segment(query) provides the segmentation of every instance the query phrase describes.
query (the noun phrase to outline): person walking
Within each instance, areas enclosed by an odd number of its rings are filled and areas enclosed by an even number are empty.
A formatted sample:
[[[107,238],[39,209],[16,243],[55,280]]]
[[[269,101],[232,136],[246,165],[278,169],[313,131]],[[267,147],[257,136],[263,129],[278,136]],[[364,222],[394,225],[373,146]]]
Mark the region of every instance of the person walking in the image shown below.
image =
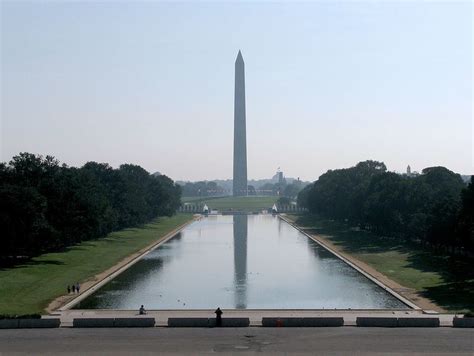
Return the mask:
[[[77,293],[80,293],[80,285],[77,281],[76,285],[76,289]]]
[[[71,288],[69,284],[67,287],[67,291],[69,295],[71,292]]]
[[[75,293],[76,292],[76,288],[74,283],[72,286],[72,293]]]
[[[221,309],[220,308],[219,306],[215,311],[216,317],[216,327],[218,327],[222,326],[222,317],[221,317],[223,313]]]

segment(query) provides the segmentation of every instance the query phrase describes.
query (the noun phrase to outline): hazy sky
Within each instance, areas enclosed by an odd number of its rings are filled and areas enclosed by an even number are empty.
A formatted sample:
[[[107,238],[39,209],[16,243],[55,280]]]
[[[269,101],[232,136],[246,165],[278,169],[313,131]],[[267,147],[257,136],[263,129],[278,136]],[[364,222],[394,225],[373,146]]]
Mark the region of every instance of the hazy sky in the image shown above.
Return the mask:
[[[361,160],[374,159],[384,161],[390,170],[403,171],[409,163],[415,171],[432,165],[442,165],[461,173],[473,173],[472,23],[473,9],[471,2],[372,2],[262,3],[60,2],[1,2],[1,161],[7,161],[21,151],[53,155],[70,165],[80,165],[90,160],[113,164],[135,163],[152,172],[159,171],[175,179],[199,179],[230,178],[232,173],[234,61],[240,48],[246,64],[248,178],[270,178],[279,166],[287,176],[313,180],[329,169],[351,166]]]

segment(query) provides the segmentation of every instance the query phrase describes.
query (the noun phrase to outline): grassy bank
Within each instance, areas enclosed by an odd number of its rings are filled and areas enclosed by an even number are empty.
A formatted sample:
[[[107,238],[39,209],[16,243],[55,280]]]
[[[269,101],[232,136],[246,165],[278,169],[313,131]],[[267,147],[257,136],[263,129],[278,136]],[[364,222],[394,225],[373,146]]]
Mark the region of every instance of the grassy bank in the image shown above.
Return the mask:
[[[169,218],[165,217],[157,219],[151,223],[139,228],[127,229],[109,234],[106,238],[81,243],[62,252],[45,254],[35,258],[26,264],[7,269],[0,269],[0,314],[19,314],[42,313],[51,301],[60,295],[65,294],[66,285],[83,281],[111,267],[129,255],[145,247],[192,218],[192,215],[180,214]]]
[[[181,200],[182,203],[189,203],[196,204],[201,203],[204,201],[209,201],[217,199],[228,198],[227,196],[225,197],[182,197]]]
[[[193,198],[183,198],[183,202],[198,203],[207,204],[211,209],[224,210],[256,211],[264,209],[270,209],[273,205],[278,199],[278,197],[272,196],[258,196],[236,197],[227,196],[225,197],[215,197]]]
[[[357,231],[343,224],[306,215],[301,216],[290,216],[299,226],[303,227],[310,233],[317,234],[333,243],[345,252],[366,263],[389,278],[406,287],[415,289],[423,296],[446,310],[463,312],[469,310],[474,310],[474,278],[473,259],[447,256],[422,249],[416,245],[408,245],[399,241],[380,237],[364,231]]]

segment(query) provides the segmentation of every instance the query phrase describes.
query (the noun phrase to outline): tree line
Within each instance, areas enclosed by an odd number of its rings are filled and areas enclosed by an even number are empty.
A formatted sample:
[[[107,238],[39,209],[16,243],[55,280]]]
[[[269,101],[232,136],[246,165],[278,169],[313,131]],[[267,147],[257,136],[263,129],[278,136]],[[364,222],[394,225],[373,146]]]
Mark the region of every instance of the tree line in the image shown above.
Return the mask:
[[[307,183],[297,180],[293,180],[289,185],[285,181],[281,183],[265,183],[256,189],[255,185],[248,185],[248,195],[251,196],[262,195],[288,197],[291,200],[296,198],[299,193]],[[231,194],[231,190],[227,190],[213,181],[200,181],[196,182],[184,182],[180,184],[182,189],[182,195],[186,197],[200,197],[223,196]]]
[[[226,192],[224,188],[220,186],[215,182],[211,181],[199,181],[194,183],[190,182],[186,182],[181,185],[182,192],[183,196],[188,197],[201,197],[219,196],[226,195]]]
[[[312,213],[327,218],[347,222],[362,229],[372,231],[380,235],[424,244],[437,248],[443,248],[453,251],[474,251],[474,175],[468,185],[462,180],[461,176],[443,167],[433,167],[425,168],[420,175],[412,176],[388,172],[384,163],[375,161],[359,162],[354,168],[331,170],[320,176],[318,180],[301,191],[298,196],[298,204],[308,209]]]
[[[44,156],[21,152],[8,163],[0,163],[0,225],[2,229],[0,240],[0,265],[15,263],[20,258],[28,258],[45,252],[57,250],[81,241],[103,237],[113,231],[142,224],[158,216],[171,216],[180,205],[181,189],[169,178],[163,175],[151,175],[139,165],[123,164],[116,170],[106,163],[89,162],[79,168],[69,167],[51,156]]]

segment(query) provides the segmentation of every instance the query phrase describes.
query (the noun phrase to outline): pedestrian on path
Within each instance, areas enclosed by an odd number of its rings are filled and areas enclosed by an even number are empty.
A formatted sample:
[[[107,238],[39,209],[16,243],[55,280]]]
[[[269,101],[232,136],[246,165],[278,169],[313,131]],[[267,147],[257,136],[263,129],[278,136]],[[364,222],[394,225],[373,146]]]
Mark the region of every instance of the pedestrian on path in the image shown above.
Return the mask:
[[[72,286],[72,292],[75,293],[76,292],[76,288],[74,284]]]
[[[71,292],[71,288],[69,284],[67,287],[67,291],[69,295]]]
[[[220,308],[219,306],[215,311],[216,317],[216,326],[218,327],[222,326],[222,317],[221,317],[223,313],[221,309]]]
[[[76,285],[76,289],[77,293],[80,293],[80,285],[77,281]]]

